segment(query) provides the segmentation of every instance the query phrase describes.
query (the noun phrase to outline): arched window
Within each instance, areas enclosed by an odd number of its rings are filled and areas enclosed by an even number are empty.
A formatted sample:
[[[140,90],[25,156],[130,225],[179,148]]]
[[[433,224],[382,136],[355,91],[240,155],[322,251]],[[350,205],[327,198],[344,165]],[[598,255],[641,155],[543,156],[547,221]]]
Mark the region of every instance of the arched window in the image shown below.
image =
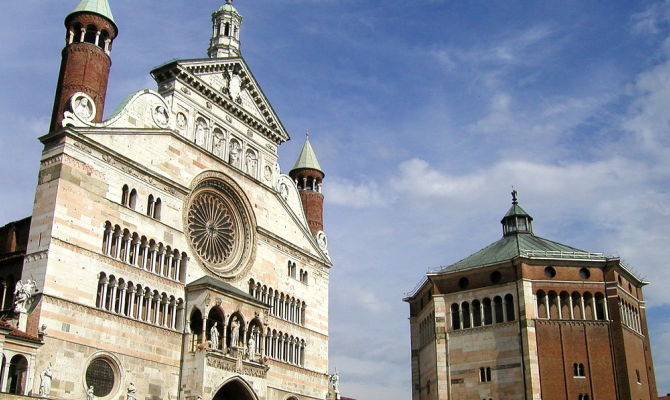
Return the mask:
[[[576,292],[573,292],[571,298],[572,296],[573,310],[573,318],[577,320],[581,320],[585,318],[584,317],[582,307],[582,298],[580,294]]]
[[[129,196],[129,200],[128,207],[132,209],[134,209],[136,208],[137,200],[137,191],[134,189],[132,189]]]
[[[500,296],[496,296],[495,298],[494,296],[494,307],[495,321],[496,323],[500,323],[504,322],[504,318],[503,303],[502,299]]]
[[[472,307],[473,325],[474,327],[478,327],[482,325],[482,310],[481,304],[479,300],[474,300],[472,303]]]
[[[541,291],[538,291],[536,295],[537,303],[538,314],[538,318],[548,318],[547,300],[546,295],[544,291],[540,290]]]
[[[558,303],[559,301],[557,293],[553,291],[548,292],[549,306],[549,318],[552,319],[559,319],[559,305]]]
[[[28,369],[28,360],[22,355],[16,355],[11,358],[8,374],[7,387],[7,392],[11,394],[24,395],[26,394],[26,381]]]
[[[154,205],[154,208],[152,217],[157,220],[161,220],[161,216],[162,202],[160,198],[157,198]]]
[[[599,320],[606,320],[606,305],[604,296],[602,293],[598,293],[595,295],[596,309],[596,319]]]
[[[191,333],[191,351],[194,352],[196,351],[198,343],[202,342],[202,325],[203,319],[201,311],[198,308],[194,307],[191,313],[189,326]]]
[[[471,328],[471,321],[470,306],[468,302],[464,302],[461,304],[462,314],[462,325],[464,329]]]
[[[98,46],[104,50],[106,50],[105,45],[106,42],[109,38],[109,33],[105,30],[103,30],[100,35],[98,42]]]
[[[504,298],[505,308],[506,320],[509,321],[514,321],[515,319],[515,315],[514,300],[512,295],[511,294],[507,294]]]
[[[227,21],[224,25],[224,36],[230,36],[230,23],[228,22]]]
[[[74,43],[78,43],[82,41],[82,32],[83,26],[79,23],[75,23],[72,28],[72,32],[73,36],[72,41]]]
[[[590,292],[586,292],[583,294],[584,310],[584,319],[589,320],[595,320],[594,311],[595,306],[594,302],[594,298]]]
[[[150,194],[148,197],[147,208],[147,215],[151,217],[153,217],[154,213],[154,209],[155,201],[153,195]]]
[[[128,206],[129,202],[129,195],[130,191],[128,185],[124,185],[122,188],[122,193],[121,204],[125,206]]]
[[[84,40],[87,43],[96,44],[96,41],[98,33],[96,26],[92,25],[88,25],[86,29]]]
[[[457,330],[461,328],[460,309],[458,304],[452,304],[451,309],[452,330]]]

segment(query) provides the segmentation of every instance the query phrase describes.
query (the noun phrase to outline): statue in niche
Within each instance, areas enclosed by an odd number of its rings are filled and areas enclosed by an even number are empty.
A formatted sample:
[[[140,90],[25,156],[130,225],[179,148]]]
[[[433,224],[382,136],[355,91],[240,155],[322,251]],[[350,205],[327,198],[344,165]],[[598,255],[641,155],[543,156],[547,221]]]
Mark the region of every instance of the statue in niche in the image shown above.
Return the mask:
[[[218,326],[217,328],[218,322],[217,324],[216,320],[210,329],[210,337],[211,345],[212,349],[218,350],[219,348],[219,337]]]
[[[256,341],[254,337],[256,332],[255,330],[250,336],[248,343],[247,351],[248,355],[248,359],[253,361],[255,359],[255,355]]]
[[[180,113],[177,114],[177,126],[181,129],[187,128],[186,127],[187,123],[187,118],[185,114],[180,112]]]
[[[202,146],[206,146],[207,129],[205,121],[199,119],[196,125],[195,140],[195,144]]]
[[[236,141],[231,141],[230,149],[229,162],[230,164],[234,166],[238,166],[239,162],[240,154],[239,154],[241,150],[239,143]]]
[[[240,324],[237,318],[238,317],[235,317],[232,323],[231,330],[231,347],[235,347],[233,348],[239,347],[239,341],[240,329]]]
[[[213,152],[216,156],[223,157],[225,141],[221,133],[219,132],[215,132],[213,142]]]
[[[95,400],[94,390],[94,386],[90,386],[86,393],[86,400]]]
[[[254,152],[252,151],[248,151],[247,154],[246,159],[246,163],[247,173],[255,177],[257,166],[258,161],[256,156]]]
[[[14,310],[19,313],[26,312],[29,305],[29,302],[33,294],[36,289],[36,285],[35,281],[29,279],[24,282],[20,280],[16,284],[16,286],[14,294],[15,298],[14,305]]]
[[[48,397],[50,393],[51,389],[51,383],[53,378],[53,374],[51,368],[51,364],[50,362],[46,369],[40,373],[40,377],[39,396],[42,397]]]
[[[130,383],[127,389],[126,400],[136,400],[136,394],[137,390],[133,382],[130,382]]]

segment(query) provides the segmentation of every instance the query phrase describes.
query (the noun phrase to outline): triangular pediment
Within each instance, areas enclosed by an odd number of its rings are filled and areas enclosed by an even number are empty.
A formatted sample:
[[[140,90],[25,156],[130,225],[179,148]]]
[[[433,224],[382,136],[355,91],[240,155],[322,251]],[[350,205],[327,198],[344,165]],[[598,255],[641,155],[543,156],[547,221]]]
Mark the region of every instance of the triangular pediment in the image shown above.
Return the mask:
[[[152,74],[159,84],[172,79],[176,78],[188,83],[192,88],[249,123],[256,126],[262,132],[267,133],[270,138],[278,144],[289,140],[289,136],[267,98],[260,87],[243,58],[181,60],[171,62],[155,69]]]

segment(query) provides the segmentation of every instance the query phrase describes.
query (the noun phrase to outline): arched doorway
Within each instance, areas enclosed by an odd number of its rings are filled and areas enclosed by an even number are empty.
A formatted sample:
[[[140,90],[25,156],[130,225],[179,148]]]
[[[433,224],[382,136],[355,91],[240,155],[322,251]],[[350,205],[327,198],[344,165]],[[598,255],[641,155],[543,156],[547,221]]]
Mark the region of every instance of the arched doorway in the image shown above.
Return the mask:
[[[245,382],[240,379],[234,379],[222,386],[217,392],[213,398],[213,400],[256,400],[257,398],[254,393],[252,389]]]
[[[28,364],[27,359],[21,355],[16,355],[11,359],[8,373],[7,392],[11,394],[24,394]]]

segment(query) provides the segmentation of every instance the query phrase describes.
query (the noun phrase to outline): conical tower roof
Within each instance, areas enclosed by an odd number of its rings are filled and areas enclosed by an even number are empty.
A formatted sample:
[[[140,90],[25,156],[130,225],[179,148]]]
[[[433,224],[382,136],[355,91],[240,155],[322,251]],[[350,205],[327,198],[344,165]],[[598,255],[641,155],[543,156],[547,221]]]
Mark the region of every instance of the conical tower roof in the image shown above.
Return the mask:
[[[309,138],[307,138],[304,144],[296,162],[292,170],[305,169],[309,169],[316,170],[323,173],[315,153],[310,143]]]
[[[81,12],[88,12],[95,13],[107,18],[115,24],[114,18],[109,5],[108,0],[81,0],[74,10],[68,15],[68,17],[73,14]]]

